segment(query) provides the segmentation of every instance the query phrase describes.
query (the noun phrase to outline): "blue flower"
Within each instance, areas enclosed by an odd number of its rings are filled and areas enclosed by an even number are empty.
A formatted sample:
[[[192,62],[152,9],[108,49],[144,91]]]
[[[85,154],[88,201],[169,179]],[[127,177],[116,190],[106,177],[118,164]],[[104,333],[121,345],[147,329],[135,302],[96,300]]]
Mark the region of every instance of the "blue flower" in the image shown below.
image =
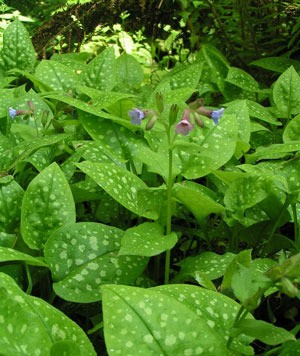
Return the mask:
[[[222,116],[225,109],[223,108],[222,108],[218,110],[213,110],[210,115],[211,115],[211,119],[213,120],[215,125],[218,125],[219,120]]]
[[[17,114],[17,110],[11,107],[9,109],[9,116],[10,116],[13,121],[14,119]]]
[[[133,108],[135,109],[129,111],[128,114],[131,119],[131,123],[136,125],[140,125],[142,120],[143,118],[144,120],[145,115],[143,111],[137,108]]]

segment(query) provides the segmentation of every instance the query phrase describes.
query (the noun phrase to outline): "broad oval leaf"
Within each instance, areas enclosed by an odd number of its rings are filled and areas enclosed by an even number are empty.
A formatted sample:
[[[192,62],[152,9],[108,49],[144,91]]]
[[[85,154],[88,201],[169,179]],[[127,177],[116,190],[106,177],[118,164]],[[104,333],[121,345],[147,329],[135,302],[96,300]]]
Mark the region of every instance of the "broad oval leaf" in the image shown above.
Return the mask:
[[[213,213],[218,214],[224,211],[225,209],[222,205],[218,203],[210,196],[207,193],[204,189],[201,189],[202,186],[196,183],[186,181],[181,183],[176,183],[173,188],[173,192],[175,199],[179,201],[185,205],[194,215],[199,222],[203,221],[206,217]]]
[[[52,348],[57,342],[70,341],[76,345],[75,349],[79,349],[81,354],[89,356],[95,356],[96,354],[92,345],[88,338],[79,326],[60,311],[56,309],[41,299],[28,295],[21,290],[13,279],[4,273],[0,273],[0,297],[1,301],[0,306],[0,353],[7,356],[24,355],[49,355]]]
[[[283,135],[283,142],[286,143],[294,141],[299,141],[300,135],[300,115],[298,115],[293,118],[293,119],[289,121],[284,130]]]
[[[168,235],[163,235],[163,228],[159,224],[155,223],[146,222],[135,227],[129,229],[125,232],[121,242],[121,247],[118,255],[128,255],[149,256],[154,256],[159,254],[174,247],[177,241],[177,237],[175,233],[172,233]]]
[[[144,76],[143,69],[139,63],[134,57],[126,53],[124,53],[116,59],[116,68],[118,80],[118,84],[126,88],[130,87],[137,88],[142,83]]]
[[[27,245],[34,249],[41,249],[53,231],[66,224],[74,222],[76,217],[75,210],[75,206],[71,190],[65,177],[58,165],[54,162],[37,175],[30,183],[25,193],[22,206],[21,221],[21,230],[23,238]]]
[[[126,208],[138,215],[146,217],[150,219],[157,219],[157,214],[146,209],[139,203],[138,194],[138,190],[147,189],[146,184],[138,177],[129,171],[114,164],[104,163],[97,163],[86,161],[76,164],[82,172],[86,173],[90,177],[118,202]]]
[[[293,115],[300,113],[300,78],[293,66],[292,66],[283,73],[281,75],[277,80],[274,85],[273,90],[273,98],[276,105],[278,109],[285,118],[289,118]]]
[[[227,162],[228,162],[235,152],[237,137],[237,132],[236,117],[233,115],[226,115],[224,114],[220,120],[219,125],[212,128],[203,140],[198,147],[198,153],[187,155],[189,149],[187,145],[185,152],[179,152],[179,154],[183,160],[183,176],[188,179],[194,179],[202,177],[219,168]]]
[[[73,89],[76,85],[78,76],[69,68],[63,64],[57,61],[51,60],[42,60],[36,68],[35,72],[35,76],[41,81],[45,81],[50,88],[57,91],[66,91]]]
[[[239,68],[234,67],[230,67],[228,72],[227,74],[226,81],[236,86],[237,86],[246,91],[254,92],[258,92],[259,91],[259,87],[258,83],[250,74],[243,70]]]
[[[228,266],[234,258],[235,256],[234,254],[229,252],[223,255],[219,255],[213,252],[207,251],[195,256],[191,256],[184,259],[178,264],[182,267],[180,273],[185,274],[193,273],[197,271],[201,272],[211,280],[214,280],[223,276]]]
[[[123,231],[117,228],[97,223],[89,222],[84,223],[76,223],[67,225],[56,231],[47,242],[45,246],[45,258],[51,270],[53,279],[55,282],[53,286],[56,293],[63,298],[70,301],[85,303],[97,301],[101,300],[101,293],[100,286],[104,284],[131,284],[142,273],[148,262],[147,258],[135,256],[118,256],[121,239],[124,233]]]
[[[29,70],[33,68],[36,60],[36,56],[34,48],[30,39],[29,34],[24,26],[21,21],[15,20],[4,30],[3,37],[3,42],[2,57],[6,70],[8,70],[16,68],[22,70]]]
[[[0,179],[0,231],[7,233],[14,233],[19,224],[21,215],[21,206],[24,192],[20,185],[15,181],[14,181],[12,176],[8,176]]]
[[[226,347],[223,327],[220,333],[215,330],[214,309],[218,302],[217,297],[215,304],[208,307],[209,319],[204,318],[183,301],[187,293],[183,292],[182,297],[173,296],[171,291],[179,286],[169,285],[169,289],[145,289],[133,287],[108,285],[102,287],[103,298],[104,332],[108,355],[127,355],[131,354],[138,355],[193,355],[202,354],[208,356],[226,356],[231,355]],[[222,311],[219,317],[224,314],[233,321],[231,314],[239,309],[237,303],[232,311],[226,308],[226,312]],[[195,296],[198,287],[191,287],[190,292]],[[229,306],[235,302],[223,296]],[[201,301],[198,307],[201,311]],[[210,301],[212,300],[210,293]]]
[[[83,83],[88,86],[96,89],[108,91],[112,90],[116,83],[116,60],[113,47],[109,47],[104,50],[90,62],[82,72],[80,78]]]

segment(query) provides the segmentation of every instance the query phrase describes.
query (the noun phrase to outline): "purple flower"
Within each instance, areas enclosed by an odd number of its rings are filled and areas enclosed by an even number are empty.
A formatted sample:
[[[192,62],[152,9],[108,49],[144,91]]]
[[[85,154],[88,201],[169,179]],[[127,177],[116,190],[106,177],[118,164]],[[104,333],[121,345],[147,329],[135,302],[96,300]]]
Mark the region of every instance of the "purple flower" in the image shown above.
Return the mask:
[[[17,114],[17,110],[11,107],[9,109],[9,116],[10,116],[13,121],[14,119]]]
[[[218,110],[213,110],[210,115],[211,115],[211,119],[213,120],[215,125],[218,125],[219,120],[222,116],[225,109],[223,108],[222,108]]]
[[[177,134],[187,135],[192,129],[193,131],[194,126],[186,119],[182,119],[176,126],[175,130]]]
[[[142,120],[143,118],[144,120],[145,115],[143,111],[137,108],[133,108],[135,109],[129,111],[128,114],[131,119],[131,123],[136,125],[140,125]]]

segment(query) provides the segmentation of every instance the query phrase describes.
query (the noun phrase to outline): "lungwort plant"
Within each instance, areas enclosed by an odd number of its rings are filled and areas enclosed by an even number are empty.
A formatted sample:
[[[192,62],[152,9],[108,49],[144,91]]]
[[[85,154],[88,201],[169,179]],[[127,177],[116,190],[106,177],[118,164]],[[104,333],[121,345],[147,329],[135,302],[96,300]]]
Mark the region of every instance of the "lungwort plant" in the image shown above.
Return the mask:
[[[296,313],[293,325],[276,324],[276,310],[271,307],[273,299],[286,301],[286,311],[292,312],[298,298],[300,240],[299,235],[299,184],[300,78],[294,67],[285,68],[271,88],[263,88],[247,73],[233,66],[213,47],[204,45],[193,63],[179,65],[164,75],[155,86],[144,81],[143,69],[134,57],[125,53],[117,57],[110,46],[92,60],[85,53],[56,55],[49,60],[37,61],[29,36],[21,23],[17,19],[5,30],[2,52],[0,88],[0,294],[0,353],[4,355],[201,355],[252,355],[256,353],[288,355],[298,347]],[[268,317],[260,311],[268,303]]]

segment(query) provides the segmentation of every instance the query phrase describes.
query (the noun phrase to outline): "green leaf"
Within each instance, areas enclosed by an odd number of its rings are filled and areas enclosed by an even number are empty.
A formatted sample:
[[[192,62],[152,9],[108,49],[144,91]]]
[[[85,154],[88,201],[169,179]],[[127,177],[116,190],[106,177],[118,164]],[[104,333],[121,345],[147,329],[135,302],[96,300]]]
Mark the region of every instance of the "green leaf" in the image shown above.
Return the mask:
[[[213,213],[215,214],[219,214],[225,210],[225,209],[222,205],[218,203],[208,195],[203,186],[199,185],[199,184],[187,181],[183,181],[185,182],[175,184],[173,188],[173,194],[176,200],[177,200],[184,204],[194,215],[199,222],[201,222],[208,216]]]
[[[116,59],[116,71],[118,80],[118,84],[126,88],[130,87],[134,88],[138,88],[142,82],[144,77],[143,69],[137,60],[132,56],[126,53],[124,53]]]
[[[142,146],[134,153],[134,158],[139,160],[147,166],[147,171],[159,174],[163,178],[165,182],[168,180],[169,172],[169,167],[168,154],[163,148],[156,152],[152,150],[146,146]],[[172,168],[173,178],[177,176],[180,172],[180,160],[176,159],[176,157],[173,157],[173,166]]]
[[[104,329],[105,341],[109,355],[115,355],[119,354],[126,355],[132,354],[137,355],[153,355],[157,354],[172,355],[191,355],[202,354],[216,356],[230,355],[225,346],[224,332],[219,333],[214,329],[215,323],[211,314],[209,320],[200,316],[188,305],[176,296],[169,295],[169,289],[179,287],[171,285],[167,291],[154,289],[145,289],[133,287],[107,285],[102,287],[103,299]],[[192,294],[197,291],[197,286],[189,290]],[[212,306],[208,311],[214,313]],[[229,309],[225,314],[229,318]]]
[[[36,59],[36,54],[28,33],[26,29],[23,24],[19,20],[15,20],[4,30],[3,35],[3,42],[2,57],[4,64],[6,70],[17,68],[21,70],[30,70],[34,67]]]
[[[178,153],[183,161],[183,176],[188,179],[195,179],[206,175],[214,170],[218,169],[228,161],[229,161],[235,151],[236,146],[237,130],[236,119],[234,115],[228,115],[224,114],[220,120],[219,125],[214,127],[208,132],[203,140],[197,147],[198,152],[194,154],[193,150],[189,155],[185,154],[189,151],[188,145],[184,151]]]
[[[53,288],[58,295],[66,300],[84,303],[93,302],[101,300],[101,296],[100,285],[111,283],[122,284],[131,284],[142,273],[148,262],[147,258],[136,256],[118,256],[121,239],[124,233],[122,230],[113,227],[91,222],[69,224],[54,232],[45,245],[45,258],[51,270],[54,283]]]
[[[254,61],[249,64],[265,69],[279,73],[282,73],[292,66],[299,72],[300,70],[300,64],[298,60],[294,60],[289,58],[281,57],[283,56],[277,56],[279,57],[274,57],[262,58]]]
[[[257,259],[252,261],[249,267],[241,265],[239,267],[234,273],[232,277],[231,284],[232,289],[234,294],[245,308],[250,311],[254,310],[258,305],[261,297],[262,297],[266,290],[273,286],[273,284],[269,278],[264,274],[268,269],[277,263],[273,261],[268,259]]]
[[[272,180],[267,177],[254,175],[252,176],[246,175],[245,177],[235,180],[228,188],[225,194],[224,201],[227,210],[231,212],[232,217],[240,223],[247,225],[247,217],[245,213],[246,210],[256,205],[266,199],[271,192],[272,186]]]
[[[280,112],[285,118],[289,118],[293,115],[300,113],[300,78],[298,74],[292,66],[286,70],[277,80],[274,85],[273,90],[273,99],[277,107]]]
[[[228,62],[227,60],[220,51],[219,51],[214,47],[210,45],[206,44],[202,44],[201,49],[201,53],[204,57],[212,73],[212,77],[214,81],[217,85],[221,92],[224,92],[224,86],[225,79],[227,76],[228,71],[230,67]]]
[[[59,62],[51,60],[42,60],[37,66],[35,71],[35,75],[38,80],[45,81],[50,88],[57,91],[63,91],[67,92],[75,87],[77,82],[77,76],[74,71],[69,68],[63,64]]]
[[[174,90],[182,88],[187,88],[194,89],[197,85],[199,81],[201,74],[203,65],[199,63],[184,65],[179,65],[171,70],[168,74],[163,77],[161,81],[158,85],[156,89],[157,93],[161,91],[161,86],[165,86],[165,83],[169,83],[171,90]]]
[[[163,228],[159,224],[155,223],[146,222],[135,227],[127,229],[122,239],[120,248],[119,255],[126,255],[149,256],[154,256],[173,248],[177,242],[177,237],[174,232],[168,235],[163,235]]]
[[[254,92],[258,92],[259,91],[259,87],[258,83],[250,74],[239,68],[234,67],[230,67],[225,80],[230,83],[246,91]]]
[[[265,107],[254,101],[247,99],[246,101],[249,111],[250,116],[258,119],[265,122],[278,126],[282,125],[281,121],[277,121],[276,116],[269,110],[272,108],[269,108]]]
[[[246,163],[253,163],[261,160],[270,159],[276,159],[284,157],[289,154],[298,151],[300,151],[300,141],[293,141],[289,142],[280,144],[273,144],[269,146],[265,147],[262,146],[258,148],[257,149],[255,153],[245,155],[246,159]]]
[[[30,265],[37,266],[48,267],[48,265],[41,260],[11,248],[4,247],[0,247],[0,262],[15,261],[23,261]]]
[[[297,341],[289,341],[283,344],[282,346],[282,350],[279,355],[280,356],[294,356],[298,354],[296,353],[300,354],[300,339],[295,340]]]
[[[298,115],[293,118],[293,119],[289,121],[284,130],[282,138],[283,138],[283,142],[286,143],[294,141],[299,141],[300,135],[300,115]]]
[[[42,147],[55,144],[63,140],[69,136],[66,134],[62,134],[56,135],[47,136],[29,141],[23,141],[15,146],[13,146],[12,142],[6,141],[0,142],[0,151],[3,159],[0,158],[0,170],[7,171],[12,169],[20,162],[21,162],[37,150]],[[1,147],[1,143],[4,145]]]
[[[25,193],[22,206],[21,221],[21,230],[23,238],[27,245],[34,249],[41,249],[51,234],[60,227],[66,224],[74,222],[76,217],[75,210],[75,206],[71,190],[67,181],[59,167],[56,163],[52,163],[35,177],[30,183]]]
[[[93,88],[106,91],[111,91],[116,84],[116,61],[114,51],[114,47],[110,46],[104,50],[91,61],[81,73],[80,80],[86,85]]]
[[[0,246],[3,247],[13,248],[15,246],[17,239],[17,235],[13,234],[9,234],[4,232],[0,232]]]
[[[68,340],[63,340],[65,341],[60,341],[53,344],[50,351],[50,356],[55,356],[59,355],[64,356],[71,356],[75,355],[75,354],[79,356],[81,355],[81,351],[79,347],[74,341]]]
[[[236,121],[238,130],[237,135],[237,146],[235,152],[235,157],[240,158],[250,147],[249,140],[250,142],[250,119],[248,106],[246,100],[240,100],[236,101],[229,105],[225,112],[228,114],[232,114],[236,116]]]
[[[21,213],[21,207],[24,191],[16,181],[14,181],[12,176],[7,176],[9,177],[0,178],[0,231],[8,233],[13,233],[18,231],[16,229],[19,225]]]
[[[234,258],[235,256],[234,254],[229,252],[223,255],[219,255],[213,252],[207,251],[203,252],[196,256],[184,258],[179,264],[181,267],[180,273],[184,273],[184,274],[193,272],[198,271],[205,275],[205,276],[211,280],[217,279],[223,276],[228,266]]]
[[[120,159],[112,150],[107,148],[107,146],[103,145],[102,142],[96,141],[73,141],[73,145],[76,150],[76,152],[80,153],[81,157],[85,159],[93,162],[104,163],[114,163],[120,166],[125,166],[125,160]]]
[[[227,291],[231,289],[231,286],[232,278],[235,272],[239,269],[240,265],[247,267],[249,267],[251,262],[251,250],[244,250],[240,252],[239,252],[230,263],[227,268],[224,275],[222,282],[221,289],[223,291]]]
[[[153,212],[147,211],[144,206],[140,206],[138,198],[138,191],[147,188],[146,184],[138,177],[129,171],[114,164],[104,163],[97,163],[86,161],[77,164],[80,170],[87,174],[90,177],[99,185],[111,196],[122,205],[129,210],[137,214],[137,215],[146,217],[150,219],[156,219],[158,215]]]
[[[0,273],[0,318],[1,322],[0,335],[0,353],[7,356],[24,355],[50,355],[52,346],[59,342],[72,342],[76,345],[74,350],[80,350],[80,353],[88,356],[95,356],[96,354],[92,345],[88,338],[79,326],[60,311],[56,309],[41,299],[28,295],[21,290],[13,279],[4,273]]]
[[[277,327],[271,324],[261,320],[244,319],[238,322],[235,329],[236,333],[243,333],[263,342],[269,345],[276,345],[291,340],[296,340],[294,335],[288,331],[280,327]]]
[[[97,107],[99,109],[106,108],[114,104],[123,99],[133,97],[133,95],[128,93],[115,92],[103,91],[92,88],[85,86],[77,86],[76,88],[79,92],[84,94],[88,96],[92,99],[93,103],[93,105]]]

